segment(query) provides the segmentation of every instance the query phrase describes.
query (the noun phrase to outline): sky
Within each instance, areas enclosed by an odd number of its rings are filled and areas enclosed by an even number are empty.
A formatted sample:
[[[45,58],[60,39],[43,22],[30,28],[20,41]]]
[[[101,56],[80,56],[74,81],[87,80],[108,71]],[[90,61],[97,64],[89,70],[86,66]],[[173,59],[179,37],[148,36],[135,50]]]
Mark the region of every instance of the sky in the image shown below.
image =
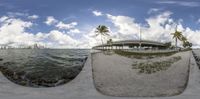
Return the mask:
[[[184,36],[186,36],[189,42],[193,43],[193,47],[200,47],[200,11],[197,9],[200,9],[200,0],[83,0],[15,0],[0,0],[0,45],[2,46],[6,45],[7,46],[20,47],[33,45],[37,43],[37,44],[52,48],[90,48],[101,43],[100,37],[95,35],[95,28],[99,25],[106,25],[110,31],[110,37],[104,37],[104,42],[111,38],[115,41],[120,40],[135,40],[139,39],[139,33],[141,28],[142,38],[144,40],[150,40],[162,42],[167,42],[171,41],[174,45],[174,40],[170,34],[174,32],[176,25],[178,28],[178,30],[182,32]],[[181,41],[177,43],[181,46]]]

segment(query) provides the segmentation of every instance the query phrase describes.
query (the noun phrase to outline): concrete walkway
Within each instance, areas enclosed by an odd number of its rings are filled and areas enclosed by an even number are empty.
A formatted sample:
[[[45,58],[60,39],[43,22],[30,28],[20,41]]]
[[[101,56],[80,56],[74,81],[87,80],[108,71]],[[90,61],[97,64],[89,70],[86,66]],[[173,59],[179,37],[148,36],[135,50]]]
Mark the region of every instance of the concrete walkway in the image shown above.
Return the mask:
[[[172,96],[180,94],[185,90],[188,80],[189,72],[189,68],[190,52],[181,52],[176,54],[168,56],[160,57],[156,57],[151,59],[147,59],[141,58],[142,59],[134,58],[130,58],[115,54],[108,55],[103,53],[97,53],[92,55],[93,76],[96,88],[103,94],[112,96],[133,97],[137,96],[138,97],[153,97]],[[149,62],[163,62],[161,63],[159,64],[164,64],[172,62],[167,60],[175,60],[173,59],[178,57],[181,59],[174,62],[176,63],[169,64],[170,66],[171,67],[166,67],[165,70],[160,70],[150,74],[143,72],[144,73],[140,73],[138,72],[142,69],[133,69],[132,63],[133,64],[146,63],[150,64]],[[146,68],[146,69],[143,68],[144,72],[146,70],[151,70]],[[165,63],[162,61],[168,61]]]
[[[53,88],[33,88],[20,86],[13,83],[8,80],[0,73],[0,99],[199,99],[200,97],[200,72],[197,66],[193,57],[192,55],[191,57],[190,62],[190,72],[188,85],[186,89],[181,95],[170,97],[158,97],[150,98],[152,97],[147,98],[137,97],[116,97],[106,96],[101,94],[97,91],[96,90],[93,83],[92,69],[91,64],[91,57],[90,55],[83,69],[79,75],[73,80],[67,84]]]

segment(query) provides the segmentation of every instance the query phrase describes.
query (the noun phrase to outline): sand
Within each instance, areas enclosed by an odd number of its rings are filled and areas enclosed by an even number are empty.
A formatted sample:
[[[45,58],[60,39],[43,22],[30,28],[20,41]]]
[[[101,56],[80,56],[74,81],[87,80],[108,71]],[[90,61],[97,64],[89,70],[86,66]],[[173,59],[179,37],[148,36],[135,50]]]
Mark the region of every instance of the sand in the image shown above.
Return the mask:
[[[139,97],[141,96],[145,97],[154,96],[172,96],[177,95],[182,93],[186,87],[188,79],[189,67],[190,52],[183,52],[167,57],[157,58],[149,60],[152,61],[165,60],[172,57],[179,56],[181,56],[181,60],[178,61],[173,64],[166,70],[160,71],[152,74],[138,73],[138,70],[134,69],[133,70],[131,65],[136,61],[138,62],[145,61],[143,60],[136,59],[132,59],[122,56],[120,56],[116,54],[110,55],[106,55],[102,53],[97,53],[92,55],[93,76],[96,89],[105,95],[116,96],[135,96]]]

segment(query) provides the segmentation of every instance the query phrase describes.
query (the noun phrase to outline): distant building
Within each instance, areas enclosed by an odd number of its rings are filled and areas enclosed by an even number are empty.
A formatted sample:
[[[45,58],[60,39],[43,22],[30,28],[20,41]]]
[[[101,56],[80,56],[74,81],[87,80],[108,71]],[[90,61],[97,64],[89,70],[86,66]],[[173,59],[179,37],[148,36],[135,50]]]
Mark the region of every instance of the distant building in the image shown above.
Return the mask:
[[[37,44],[34,44],[33,48],[36,49],[40,48],[39,47]]]

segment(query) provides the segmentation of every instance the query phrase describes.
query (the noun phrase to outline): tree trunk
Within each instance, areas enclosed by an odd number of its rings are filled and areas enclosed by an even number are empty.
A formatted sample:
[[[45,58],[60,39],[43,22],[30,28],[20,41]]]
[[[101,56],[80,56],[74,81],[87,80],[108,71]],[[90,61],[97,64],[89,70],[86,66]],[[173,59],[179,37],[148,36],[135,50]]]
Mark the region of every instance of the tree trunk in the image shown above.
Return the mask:
[[[176,48],[177,50],[177,38],[176,37],[175,42],[176,46],[175,44]]]
[[[101,36],[101,40],[103,46],[103,44],[102,35]]]

